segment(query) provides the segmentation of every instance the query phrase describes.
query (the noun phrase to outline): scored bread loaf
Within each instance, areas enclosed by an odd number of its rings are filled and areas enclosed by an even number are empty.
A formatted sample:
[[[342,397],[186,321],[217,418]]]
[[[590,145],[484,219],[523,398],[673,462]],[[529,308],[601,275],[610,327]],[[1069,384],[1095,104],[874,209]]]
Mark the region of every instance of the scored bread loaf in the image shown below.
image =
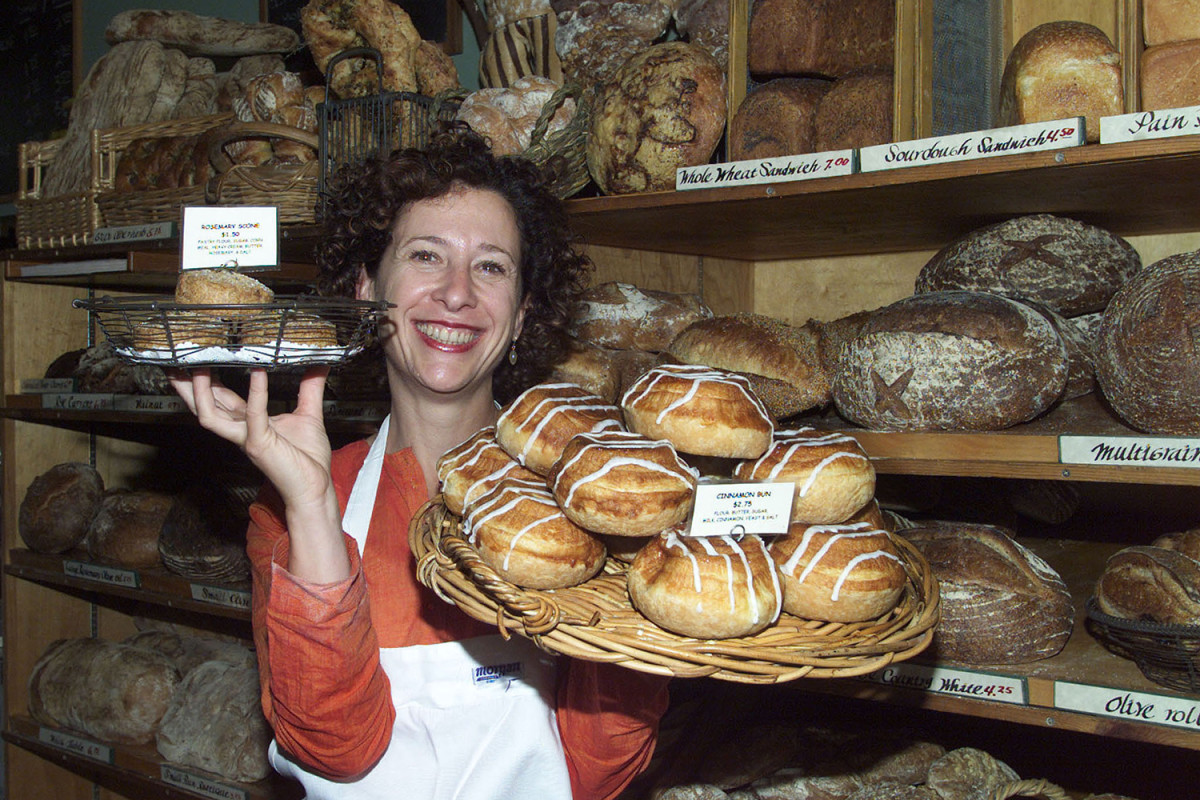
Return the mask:
[[[942,615],[933,642],[940,658],[965,664],[1008,664],[1029,662],[1055,656],[1065,645],[1074,625],[1074,610],[1071,597],[1061,575],[1043,559],[1012,538],[1011,531],[1000,526],[960,522],[938,522],[904,530],[902,536],[913,543],[925,557],[940,586]]]
[[[679,332],[698,320],[711,318],[713,313],[698,294],[645,289],[626,282],[606,282],[587,288],[581,296],[569,331],[574,337],[590,344],[610,349],[666,352]]]
[[[26,490],[18,511],[18,531],[25,544],[33,551],[44,553],[60,553],[68,551],[82,542],[104,499],[104,482],[98,471],[92,466],[79,462],[65,462],[54,466],[34,479]]]
[[[1128,619],[1147,620],[1163,624],[1200,625],[1200,562],[1176,550],[1153,546],[1132,546],[1120,550],[1108,559],[1096,585],[1095,598],[1099,610],[1112,616]]]
[[[858,335],[844,345],[832,391],[838,413],[856,424],[882,430],[996,430],[1029,420],[1043,412],[1063,394],[1069,369],[1065,346],[1047,318],[1025,304],[986,292],[946,291],[914,295],[871,313]]]
[[[1156,538],[1151,544],[1156,547],[1161,547],[1177,551],[1200,562],[1200,528],[1191,528],[1191,529],[1163,534]]]
[[[136,569],[161,565],[159,554],[159,537],[166,517],[174,501],[174,496],[165,493],[148,491],[110,490],[105,496],[99,510],[90,525],[84,544],[90,558],[97,561]]]

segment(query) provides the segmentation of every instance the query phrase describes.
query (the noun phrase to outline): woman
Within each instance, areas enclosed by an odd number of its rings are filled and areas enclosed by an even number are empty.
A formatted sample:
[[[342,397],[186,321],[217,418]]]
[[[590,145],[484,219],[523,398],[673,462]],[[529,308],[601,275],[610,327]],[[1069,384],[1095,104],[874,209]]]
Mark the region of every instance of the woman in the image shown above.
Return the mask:
[[[253,617],[265,712],[276,733],[270,756],[278,771],[301,779],[311,797],[499,798],[612,797],[648,763],[666,698],[666,680],[617,668],[550,657],[523,640],[503,641],[491,626],[475,622],[417,583],[406,533],[413,514],[437,490],[436,461],[445,451],[496,420],[502,400],[542,377],[565,350],[565,325],[590,264],[570,247],[564,211],[535,166],[519,159],[494,159],[478,136],[456,128],[437,136],[426,151],[405,150],[386,160],[342,169],[332,182],[324,219],[328,233],[318,250],[320,291],[394,303],[379,331],[390,392],[390,412],[373,441],[356,442],[332,454],[321,416],[326,369],[311,370],[301,381],[294,412],[268,416],[266,373],[254,371],[245,401],[200,370],[171,379],[205,428],[240,446],[269,481],[251,511],[248,546],[254,570]]]

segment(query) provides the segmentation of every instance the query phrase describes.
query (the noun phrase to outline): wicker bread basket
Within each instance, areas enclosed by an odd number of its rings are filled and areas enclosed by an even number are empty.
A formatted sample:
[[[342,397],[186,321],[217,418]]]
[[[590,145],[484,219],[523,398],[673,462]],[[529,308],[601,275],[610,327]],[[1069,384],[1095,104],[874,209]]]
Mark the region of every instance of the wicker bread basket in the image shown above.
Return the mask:
[[[699,640],[673,634],[649,622],[629,604],[624,565],[610,558],[600,575],[576,587],[551,591],[525,590],[506,581],[482,561],[461,534],[461,520],[436,496],[415,515],[409,531],[410,545],[416,559],[418,580],[473,618],[495,624],[504,636],[514,632],[528,637],[545,650],[586,660],[611,663],[644,672],[687,678],[709,677],[739,683],[774,684],[804,677],[829,678],[863,675],[918,654],[929,645],[939,614],[939,592],[928,565],[915,548],[896,537],[909,579],[898,607],[877,620],[853,624],[814,622],[784,614],[777,624],[751,637],[717,640]]]
[[[988,800],[1007,800],[1011,798],[1040,798],[1044,800],[1071,800],[1071,796],[1060,787],[1043,779],[1031,779],[1014,781],[997,788],[990,796]]]

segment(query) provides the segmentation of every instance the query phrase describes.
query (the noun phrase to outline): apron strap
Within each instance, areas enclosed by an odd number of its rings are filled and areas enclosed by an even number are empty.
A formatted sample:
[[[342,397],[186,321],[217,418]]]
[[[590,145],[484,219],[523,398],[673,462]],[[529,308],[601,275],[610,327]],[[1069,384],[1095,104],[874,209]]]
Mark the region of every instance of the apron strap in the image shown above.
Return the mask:
[[[360,553],[364,551],[368,531],[374,507],[385,454],[390,420],[390,413],[384,419],[355,480],[343,517],[343,529],[356,540]]]

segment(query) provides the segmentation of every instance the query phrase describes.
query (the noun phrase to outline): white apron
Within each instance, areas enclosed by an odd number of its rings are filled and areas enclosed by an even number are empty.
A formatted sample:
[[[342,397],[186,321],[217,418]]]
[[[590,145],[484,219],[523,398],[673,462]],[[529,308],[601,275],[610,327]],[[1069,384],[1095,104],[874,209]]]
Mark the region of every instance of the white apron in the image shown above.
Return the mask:
[[[379,762],[366,774],[354,782],[334,782],[314,774],[281,753],[273,740],[268,752],[277,772],[300,780],[308,798],[396,798],[404,800],[553,800],[570,798],[569,779],[552,703],[555,687],[554,659],[519,636],[505,642],[498,634],[449,643],[380,649],[381,664],[389,679],[396,718],[389,747]],[[384,421],[355,482],[343,520],[344,530],[356,539],[360,553],[364,552],[387,440],[390,416]]]

